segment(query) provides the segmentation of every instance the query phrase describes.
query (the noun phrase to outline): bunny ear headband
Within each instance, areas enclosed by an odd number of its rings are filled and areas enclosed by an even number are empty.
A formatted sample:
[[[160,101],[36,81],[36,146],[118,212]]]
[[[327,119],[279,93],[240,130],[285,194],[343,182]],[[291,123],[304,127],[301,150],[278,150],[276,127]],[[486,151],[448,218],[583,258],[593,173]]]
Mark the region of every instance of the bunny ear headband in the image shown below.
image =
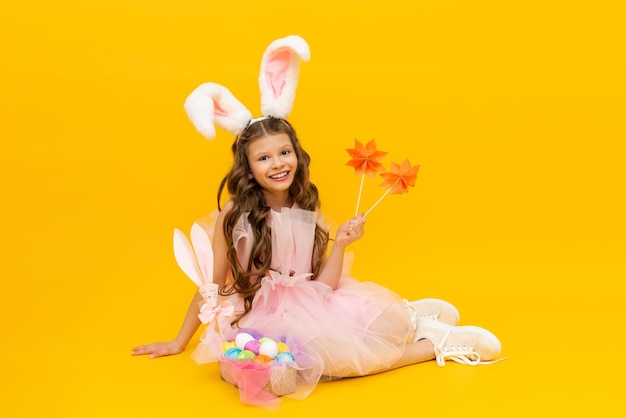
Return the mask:
[[[201,84],[187,97],[184,108],[192,123],[200,133],[208,139],[215,138],[215,125],[237,136],[243,133],[250,124],[263,119],[271,118],[286,119],[292,111],[299,74],[300,59],[306,62],[310,59],[309,47],[305,40],[298,36],[289,36],[274,41],[267,48],[262,58],[259,80],[261,99],[261,118],[252,119],[252,114],[226,87],[210,82]]]

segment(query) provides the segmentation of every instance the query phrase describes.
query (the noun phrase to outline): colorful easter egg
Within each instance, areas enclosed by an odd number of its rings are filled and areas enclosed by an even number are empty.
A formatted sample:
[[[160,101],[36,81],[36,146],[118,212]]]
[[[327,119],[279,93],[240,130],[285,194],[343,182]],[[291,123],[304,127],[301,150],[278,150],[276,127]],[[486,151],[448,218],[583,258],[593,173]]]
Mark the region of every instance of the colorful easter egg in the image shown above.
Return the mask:
[[[255,357],[254,361],[261,364],[266,364],[272,361],[267,355],[260,354]]]
[[[234,343],[229,341],[226,341],[222,343],[222,348],[224,352],[228,351],[228,349],[232,348],[236,348],[235,344]]]
[[[224,358],[225,357],[233,359],[237,359],[237,358],[239,354],[242,350],[239,349],[235,347],[236,348],[231,348],[227,350],[224,354]]]
[[[278,347],[276,343],[272,340],[267,340],[260,344],[259,353],[267,356],[271,359],[274,359],[278,353]]]
[[[290,365],[294,363],[295,363],[295,359],[291,353],[289,352],[282,352],[277,355],[276,358],[277,363],[281,365]]]
[[[259,353],[259,349],[261,344],[259,341],[255,340],[250,340],[245,344],[244,349],[247,350],[251,351],[256,355],[260,354]]]
[[[248,350],[241,350],[237,357],[237,360],[241,361],[250,360],[254,359],[256,356],[252,351]]]
[[[258,340],[261,344],[266,341],[273,341],[273,339],[268,337],[263,337]]]
[[[242,332],[237,335],[235,339],[235,343],[236,347],[243,350],[245,348],[245,344],[250,341],[255,339],[254,338],[253,336],[247,333],[243,332]]]
[[[290,349],[286,343],[282,342],[277,342],[278,352],[279,353],[286,352],[290,352]]]

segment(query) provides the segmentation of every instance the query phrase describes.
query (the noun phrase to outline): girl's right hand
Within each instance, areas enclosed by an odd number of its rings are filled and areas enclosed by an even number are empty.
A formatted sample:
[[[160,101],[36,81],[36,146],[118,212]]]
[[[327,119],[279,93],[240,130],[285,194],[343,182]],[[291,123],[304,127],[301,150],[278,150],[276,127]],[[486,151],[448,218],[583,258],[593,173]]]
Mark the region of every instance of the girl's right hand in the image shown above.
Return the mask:
[[[355,241],[359,239],[363,236],[364,232],[365,217],[363,215],[359,215],[346,222],[340,226],[336,234],[334,245],[343,248]]]
[[[133,348],[132,351],[132,356],[143,355],[149,355],[149,358],[155,358],[163,356],[173,355],[181,353],[185,349],[175,340],[165,342],[157,342],[145,345],[141,345]]]

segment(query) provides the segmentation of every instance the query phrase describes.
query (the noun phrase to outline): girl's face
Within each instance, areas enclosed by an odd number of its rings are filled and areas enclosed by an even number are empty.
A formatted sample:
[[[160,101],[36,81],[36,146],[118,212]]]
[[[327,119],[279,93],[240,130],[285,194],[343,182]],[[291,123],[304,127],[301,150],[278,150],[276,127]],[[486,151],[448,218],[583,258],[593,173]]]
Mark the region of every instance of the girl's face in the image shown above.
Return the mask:
[[[248,161],[251,171],[250,176],[268,193],[276,197],[286,198],[290,187],[294,180],[298,164],[298,160],[290,138],[286,133],[279,133],[264,136],[255,140],[249,144],[247,154]]]

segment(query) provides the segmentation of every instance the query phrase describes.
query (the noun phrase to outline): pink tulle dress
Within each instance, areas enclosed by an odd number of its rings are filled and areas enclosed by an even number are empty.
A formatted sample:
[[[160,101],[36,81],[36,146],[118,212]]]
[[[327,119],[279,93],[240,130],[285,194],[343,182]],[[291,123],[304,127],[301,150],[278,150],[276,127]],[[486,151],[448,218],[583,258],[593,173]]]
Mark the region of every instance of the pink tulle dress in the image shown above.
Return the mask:
[[[252,310],[234,327],[230,324],[237,314],[243,312],[243,300],[238,294],[221,298],[235,304],[235,314],[231,316],[217,315],[213,323],[208,325],[193,355],[194,360],[199,363],[217,361],[223,354],[221,343],[232,338],[243,329],[284,341],[290,346],[297,361],[298,375],[298,390],[290,397],[305,398],[321,379],[361,376],[389,369],[401,356],[414,331],[410,318],[399,295],[375,283],[358,281],[345,270],[335,291],[325,284],[311,279],[311,262],[315,228],[321,217],[320,213],[296,208],[283,208],[281,212],[271,211],[272,248],[272,269],[262,280],[262,284],[253,301]],[[239,220],[233,232],[233,241],[242,264],[246,266],[254,238],[245,213]]]

